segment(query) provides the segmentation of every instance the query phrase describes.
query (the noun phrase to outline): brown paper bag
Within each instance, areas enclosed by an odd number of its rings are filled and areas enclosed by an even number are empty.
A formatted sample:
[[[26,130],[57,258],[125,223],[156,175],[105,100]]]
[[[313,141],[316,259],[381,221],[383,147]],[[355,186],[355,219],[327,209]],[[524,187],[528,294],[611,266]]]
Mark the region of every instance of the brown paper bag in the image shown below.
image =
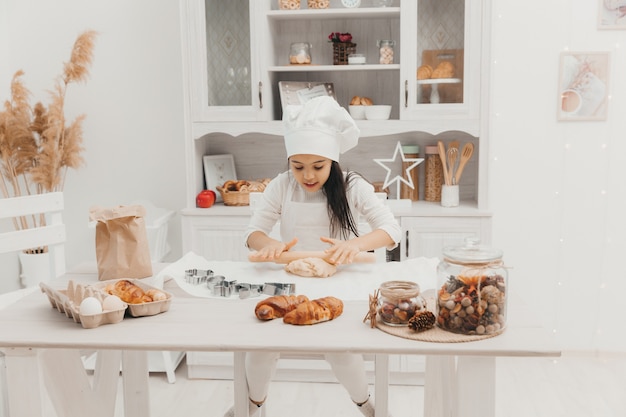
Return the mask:
[[[91,207],[90,212],[90,220],[97,221],[96,230],[96,253],[99,281],[124,278],[143,278],[152,276],[152,267],[145,223],[146,209],[140,205],[120,206],[113,208]]]

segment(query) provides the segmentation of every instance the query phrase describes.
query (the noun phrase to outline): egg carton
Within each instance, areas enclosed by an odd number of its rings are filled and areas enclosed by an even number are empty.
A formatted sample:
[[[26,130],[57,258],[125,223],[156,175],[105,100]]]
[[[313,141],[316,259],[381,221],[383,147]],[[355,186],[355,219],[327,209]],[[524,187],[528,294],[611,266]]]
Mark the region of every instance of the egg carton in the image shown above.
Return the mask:
[[[165,294],[166,298],[165,300],[156,301],[138,304],[128,304],[128,314],[133,317],[139,317],[150,316],[162,313],[168,311],[171,304],[172,294],[168,292],[145,283],[138,279],[124,279],[136,285],[145,291],[152,289],[156,289]],[[97,284],[93,284],[94,288],[106,294],[105,289],[107,285],[115,283],[121,279],[116,279],[114,280],[109,280],[101,281]]]
[[[42,291],[47,295],[52,307],[57,309],[60,313],[64,313],[68,317],[81,324],[83,328],[89,329],[98,327],[104,324],[113,324],[118,323],[123,320],[127,308],[127,304],[123,302],[123,308],[115,310],[106,310],[101,313],[88,315],[84,314],[80,314],[80,304],[86,297],[93,297],[97,299],[102,303],[107,294],[88,285],[76,284],[72,281],[69,281],[67,290],[58,290],[54,289],[43,282],[39,284]]]

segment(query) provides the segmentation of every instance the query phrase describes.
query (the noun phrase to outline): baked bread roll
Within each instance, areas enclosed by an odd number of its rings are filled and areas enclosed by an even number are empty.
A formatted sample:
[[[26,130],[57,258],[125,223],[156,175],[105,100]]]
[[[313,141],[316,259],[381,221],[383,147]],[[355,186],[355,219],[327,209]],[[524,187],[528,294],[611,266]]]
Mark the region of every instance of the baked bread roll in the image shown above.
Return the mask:
[[[140,287],[127,280],[120,280],[110,284],[105,287],[105,291],[109,294],[118,296],[123,301],[129,304],[138,304],[152,302],[152,298],[145,293]]]
[[[341,315],[343,311],[343,303],[340,299],[329,296],[326,297],[306,302],[298,305],[296,309],[286,314],[283,319],[283,323],[298,325],[310,325],[331,320]]]
[[[367,97],[355,96],[354,96],[350,102],[350,105],[372,105],[374,104],[372,99]]]
[[[270,320],[283,317],[284,315],[293,310],[300,304],[309,301],[308,297],[301,295],[279,295],[270,297],[258,302],[255,308],[255,314],[259,320]]]
[[[421,66],[420,66],[417,71],[417,79],[420,80],[430,79],[433,71],[433,69],[430,65],[426,64]]]
[[[335,274],[337,270],[336,266],[331,264],[320,258],[309,257],[311,258],[304,258],[295,260],[287,264],[284,269],[288,272],[303,277],[320,277],[322,278],[329,277]]]
[[[455,70],[454,66],[451,62],[447,61],[441,61],[433,71],[430,77],[434,79],[451,78],[455,77],[454,76]]]

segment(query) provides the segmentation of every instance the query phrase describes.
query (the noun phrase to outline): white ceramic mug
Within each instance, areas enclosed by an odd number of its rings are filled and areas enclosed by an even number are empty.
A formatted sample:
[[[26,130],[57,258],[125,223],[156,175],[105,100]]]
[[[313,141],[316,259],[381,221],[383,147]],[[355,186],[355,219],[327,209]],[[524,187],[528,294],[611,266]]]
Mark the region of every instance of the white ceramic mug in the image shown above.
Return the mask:
[[[443,184],[441,192],[441,205],[444,207],[457,207],[459,204],[459,185],[447,185]]]

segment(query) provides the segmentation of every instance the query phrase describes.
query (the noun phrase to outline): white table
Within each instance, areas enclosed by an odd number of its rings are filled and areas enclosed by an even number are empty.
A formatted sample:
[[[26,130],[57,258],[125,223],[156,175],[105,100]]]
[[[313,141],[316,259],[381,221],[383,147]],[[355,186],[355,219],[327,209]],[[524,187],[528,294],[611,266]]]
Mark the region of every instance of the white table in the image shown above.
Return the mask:
[[[362,322],[368,306],[367,300],[344,300],[344,314],[333,321],[313,326],[287,326],[280,320],[261,322],[254,317],[254,308],[259,298],[235,299],[185,297],[172,280],[165,288],[177,294],[168,312],[152,317],[128,318],[117,324],[85,329],[51,307],[45,294],[32,294],[0,312],[0,344],[6,356],[10,416],[15,417],[41,416],[41,397],[33,387],[40,384],[40,374],[54,407],[68,417],[91,416],[111,417],[114,411],[120,359],[123,369],[125,416],[148,417],[150,413],[148,378],[147,351],[203,351],[234,352],[235,362],[234,375],[236,414],[247,416],[247,392],[244,367],[245,351],[277,351],[295,354],[312,354],[324,352],[350,352],[376,355],[375,397],[377,415],[387,415],[387,360],[389,354],[409,354],[426,355],[425,415],[462,415],[466,417],[495,417],[496,357],[517,357],[560,356],[560,351],[550,335],[514,297],[509,298],[508,329],[502,334],[493,338],[467,343],[438,343],[420,342],[389,335]],[[262,271],[283,281],[286,275],[269,264],[232,263],[231,267],[240,274],[239,281],[249,282]],[[90,386],[79,355],[79,349],[100,350],[94,386]],[[354,272],[345,270],[333,277],[339,284],[351,274],[362,279],[384,280],[378,269],[368,272],[361,267]],[[65,278],[80,281],[95,281],[95,273],[68,273]],[[305,285],[320,285],[325,280],[308,280]],[[59,282],[57,288],[63,289],[66,282]],[[299,278],[287,276],[291,281]]]

